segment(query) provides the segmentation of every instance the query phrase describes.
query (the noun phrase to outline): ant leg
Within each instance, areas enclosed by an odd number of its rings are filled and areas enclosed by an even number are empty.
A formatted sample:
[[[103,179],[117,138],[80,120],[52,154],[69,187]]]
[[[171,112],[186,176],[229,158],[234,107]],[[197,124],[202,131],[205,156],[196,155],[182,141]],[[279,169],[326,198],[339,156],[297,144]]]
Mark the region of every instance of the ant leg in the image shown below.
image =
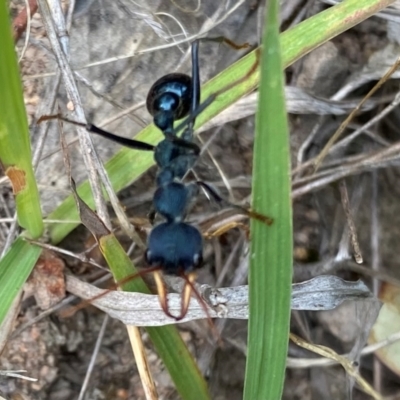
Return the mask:
[[[222,341],[218,330],[214,324],[209,312],[207,305],[205,301],[201,296],[196,288],[194,284],[196,276],[194,272],[187,274],[181,273],[180,276],[185,280],[185,284],[184,291],[182,295],[181,312],[182,317],[179,319],[182,319],[187,313],[188,308],[190,300],[190,296],[192,292],[201,306],[207,317],[207,320],[210,327],[217,342],[222,346]],[[186,300],[185,299],[186,290],[189,296]],[[188,301],[186,305],[184,301]]]
[[[182,320],[186,316],[189,307],[191,294],[194,292],[197,298],[202,305],[206,312],[209,318],[208,312],[204,303],[200,296],[194,287],[193,283],[196,278],[196,273],[191,273],[187,275],[182,272],[181,276],[185,281],[184,287],[181,296],[181,308],[179,316],[174,316],[169,309],[166,288],[159,271],[155,271],[153,274],[155,280],[160,302],[161,307],[167,316],[176,320],[177,321]]]
[[[179,320],[183,319],[186,314],[187,314],[190,302],[191,295],[193,291],[196,292],[195,287],[194,289],[193,282],[194,282],[196,278],[196,274],[194,273],[193,273],[186,274],[181,274],[181,275],[185,281],[184,287],[181,296],[181,311],[179,316],[177,320]]]
[[[221,43],[225,43],[237,50],[249,47],[248,43],[241,45],[237,44],[229,39],[222,36],[218,37],[212,38],[201,38],[194,41],[191,46],[192,66],[192,80],[191,85],[192,97],[192,101],[190,109],[190,115],[193,115],[193,118],[188,122],[187,127],[184,132],[182,136],[183,139],[190,141],[192,140],[194,126],[197,115],[199,115],[200,95],[201,92],[200,83],[199,50],[199,41],[208,41]]]
[[[157,213],[153,206],[152,207],[150,210],[148,214],[148,218],[149,220],[151,225],[154,226],[156,215]]]
[[[212,94],[210,94],[208,98],[201,103],[200,103],[195,112],[190,113],[190,115],[176,127],[174,129],[171,133],[175,136],[187,126],[194,120],[196,119],[198,115],[202,113],[218,96],[230,90],[234,87],[246,81],[252,74],[256,72],[258,67],[260,63],[260,52],[256,49],[256,60],[248,72],[244,76],[229,84]]]
[[[191,89],[192,95],[189,116],[195,113],[200,103],[200,95],[201,91],[200,84],[200,78],[199,55],[199,40],[195,40],[191,45],[192,71]],[[188,124],[182,135],[182,139],[186,140],[190,142],[193,140],[193,131],[196,118],[194,117]]]
[[[148,151],[154,151],[155,146],[144,142],[119,136],[106,131],[92,124],[86,124],[86,128],[88,131],[99,135],[123,146],[134,149]]]
[[[159,297],[161,307],[167,316],[171,317],[177,321],[182,320],[186,315],[188,311],[190,300],[192,293],[194,294],[200,304],[207,315],[207,319],[211,322],[211,326],[213,326],[212,321],[210,316],[206,305],[204,301],[196,289],[194,283],[197,275],[193,272],[186,274],[182,272],[180,275],[185,281],[181,296],[181,305],[180,314],[177,316],[175,316],[170,312],[168,304],[167,294],[164,282],[163,281],[159,270],[153,272],[154,277]]]
[[[147,143],[132,139],[121,137],[106,131],[90,123],[85,124],[77,121],[71,120],[62,116],[61,114],[51,115],[43,116],[39,118],[38,123],[49,120],[56,119],[78,126],[85,128],[89,132],[97,134],[107,139],[115,142],[123,146],[139,150],[150,151],[154,151],[155,146]]]
[[[150,267],[145,270],[139,271],[133,274],[131,274],[120,280],[111,285],[108,289],[106,289],[100,293],[90,298],[83,300],[75,306],[67,308],[66,310],[61,311],[61,317],[66,318],[70,317],[74,314],[79,310],[84,308],[90,305],[95,301],[105,296],[113,291],[121,287],[123,291],[123,285],[136,279],[155,272],[160,270],[160,267]]]
[[[161,306],[166,315],[178,321],[183,319],[186,315],[188,311],[190,300],[192,293],[193,293],[206,315],[210,327],[217,341],[221,344],[221,340],[220,335],[213,322],[207,307],[206,303],[197,290],[194,284],[197,275],[193,272],[186,274],[182,272],[180,275],[185,281],[184,287],[181,296],[181,305],[180,316],[173,316],[169,310],[166,290],[159,271],[156,272],[154,272],[154,276],[159,296]]]
[[[237,228],[242,229],[245,233],[248,240],[250,237],[250,231],[248,225],[244,224],[240,222],[236,222],[232,221],[218,228],[214,231],[209,232],[205,232],[203,235],[206,239],[210,239],[214,237],[218,237],[235,228]]]
[[[269,217],[247,208],[230,202],[219,195],[217,191],[208,184],[202,181],[197,181],[196,183],[207,191],[207,192],[217,203],[238,209],[248,216],[256,219],[270,226],[273,222],[273,219]]]
[[[155,281],[161,307],[165,314],[171,318],[172,318],[176,320],[180,319],[176,317],[169,311],[167,294],[166,290],[165,285],[162,279],[161,274],[159,271],[155,271],[153,274]]]

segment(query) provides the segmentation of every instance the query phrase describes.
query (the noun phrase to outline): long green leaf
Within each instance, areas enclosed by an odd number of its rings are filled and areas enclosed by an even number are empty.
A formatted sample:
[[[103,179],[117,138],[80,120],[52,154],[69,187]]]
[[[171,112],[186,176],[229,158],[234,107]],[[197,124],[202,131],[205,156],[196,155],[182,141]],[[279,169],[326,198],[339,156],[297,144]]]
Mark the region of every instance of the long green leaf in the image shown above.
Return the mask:
[[[0,95],[0,162],[13,187],[15,198],[19,225],[27,230],[31,238],[37,238],[41,236],[43,231],[43,223],[41,213],[39,195],[32,167],[31,157],[30,138],[22,92],[22,88],[9,19],[7,6],[7,2],[1,0],[0,9],[0,47],[1,51],[0,64],[0,80],[1,84]]]
[[[253,162],[253,209],[272,217],[275,222],[269,227],[259,221],[251,220],[251,250],[249,280],[249,321],[248,344],[244,399],[280,399],[282,394],[286,362],[289,332],[292,273],[292,228],[289,133],[284,98],[284,85],[279,36],[279,0],[269,0],[266,7],[265,30],[262,43],[261,80],[258,109],[256,117],[256,129]]]
[[[0,260],[0,327],[14,299],[22,289],[23,285],[30,274],[38,259],[41,253],[41,248],[28,243],[21,238],[18,238],[13,244],[4,257]]]

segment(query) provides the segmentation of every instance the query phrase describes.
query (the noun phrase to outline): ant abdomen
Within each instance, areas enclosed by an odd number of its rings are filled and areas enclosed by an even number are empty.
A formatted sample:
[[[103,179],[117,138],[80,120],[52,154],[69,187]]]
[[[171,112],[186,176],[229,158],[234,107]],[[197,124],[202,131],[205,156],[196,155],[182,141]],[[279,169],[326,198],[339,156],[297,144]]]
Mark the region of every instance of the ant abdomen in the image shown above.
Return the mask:
[[[146,105],[149,112],[154,118],[154,124],[160,129],[165,132],[173,129],[173,123],[189,114],[192,95],[192,81],[191,77],[185,74],[177,73],[173,73],[164,76],[157,80],[150,89],[146,102]]]

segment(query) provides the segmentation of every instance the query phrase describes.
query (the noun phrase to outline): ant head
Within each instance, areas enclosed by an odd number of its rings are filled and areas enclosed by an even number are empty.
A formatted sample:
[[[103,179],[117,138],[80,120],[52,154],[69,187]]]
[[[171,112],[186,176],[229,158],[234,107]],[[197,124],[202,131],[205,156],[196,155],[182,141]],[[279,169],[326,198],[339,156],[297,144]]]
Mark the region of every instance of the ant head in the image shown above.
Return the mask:
[[[154,118],[154,122],[157,127],[163,131],[167,129],[172,129],[174,121],[183,118],[189,113],[192,95],[191,83],[191,79],[188,75],[177,73],[173,73],[162,77],[153,84],[147,96],[146,105],[149,112]]]

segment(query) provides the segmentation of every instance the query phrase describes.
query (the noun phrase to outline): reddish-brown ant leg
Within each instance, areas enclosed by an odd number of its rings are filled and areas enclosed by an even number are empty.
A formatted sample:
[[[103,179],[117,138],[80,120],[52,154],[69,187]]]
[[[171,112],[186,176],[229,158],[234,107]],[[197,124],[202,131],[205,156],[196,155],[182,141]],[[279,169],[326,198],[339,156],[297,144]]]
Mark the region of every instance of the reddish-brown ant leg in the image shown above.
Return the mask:
[[[102,292],[97,295],[92,297],[89,299],[82,300],[81,302],[75,306],[69,308],[62,312],[61,311],[61,316],[66,318],[72,316],[76,312],[92,304],[92,302],[107,295],[109,293],[117,289],[127,283],[139,277],[142,277],[150,273],[154,273],[160,269],[160,267],[152,267],[145,270],[139,271],[133,274],[127,276],[121,280],[113,284],[110,288],[106,289]]]

